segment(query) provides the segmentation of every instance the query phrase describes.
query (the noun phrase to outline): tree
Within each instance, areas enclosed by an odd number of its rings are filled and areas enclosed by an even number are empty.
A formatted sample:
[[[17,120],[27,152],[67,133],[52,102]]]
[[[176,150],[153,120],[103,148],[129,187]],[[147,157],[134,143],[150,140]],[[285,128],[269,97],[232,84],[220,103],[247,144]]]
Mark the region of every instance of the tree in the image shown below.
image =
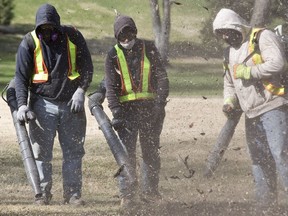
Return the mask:
[[[250,22],[252,26],[260,26],[269,27],[274,20],[284,19],[288,22],[288,15],[287,11],[288,7],[288,0],[248,0],[244,1],[224,0],[220,0],[216,1],[212,0],[207,0],[207,7],[210,13],[210,17],[203,23],[203,28],[200,30],[202,39],[202,44],[204,49],[206,53],[209,53],[209,55],[213,55],[222,56],[222,46],[213,34],[212,24],[215,17],[218,12],[221,8],[229,8],[233,10],[246,20]],[[271,27],[274,28],[274,26]]]
[[[267,17],[271,17],[269,15],[270,4],[270,0],[255,0],[253,9],[253,13],[250,22],[251,26],[259,27],[264,26],[268,22]]]
[[[170,8],[170,0],[164,0],[162,1],[163,15],[163,19],[161,23],[161,18],[160,16],[158,0],[150,0],[150,3],[152,15],[153,29],[155,37],[155,44],[158,49],[163,60],[166,65],[168,62],[168,58],[169,42],[171,21],[170,16],[171,9]]]
[[[14,8],[13,0],[0,0],[0,24],[3,25],[10,25],[11,21],[14,16],[13,10]]]
[[[162,0],[162,4],[160,8],[160,6],[159,7],[158,0],[150,0],[150,5],[152,14],[153,32],[154,30],[155,40],[155,44],[159,51],[165,65],[168,63],[169,43],[170,34],[171,26],[171,5],[173,4],[180,5],[182,4],[171,0]],[[161,7],[163,11],[163,18],[161,23],[160,10],[160,9]]]

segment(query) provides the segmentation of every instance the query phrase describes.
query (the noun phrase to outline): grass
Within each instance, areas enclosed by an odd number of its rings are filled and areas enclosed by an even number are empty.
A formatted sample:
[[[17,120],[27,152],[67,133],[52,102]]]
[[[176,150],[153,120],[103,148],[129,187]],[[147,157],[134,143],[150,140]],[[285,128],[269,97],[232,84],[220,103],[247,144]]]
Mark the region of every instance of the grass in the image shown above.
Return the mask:
[[[194,56],[203,56],[199,36],[199,31],[202,21],[207,17],[208,13],[202,6],[205,5],[205,0],[189,1],[191,0],[178,0],[183,5],[173,5],[171,11],[171,34],[170,65],[167,69],[171,85],[171,94],[188,95],[220,95],[222,90],[221,66],[219,62],[202,60],[195,63]],[[89,90],[90,92],[94,91],[104,75],[104,61],[106,53],[115,42],[113,35],[113,23],[115,15],[114,8],[120,13],[129,15],[133,17],[138,27],[138,37],[150,40],[153,40],[153,35],[149,1],[133,0],[132,2],[124,1],[120,4],[118,0],[99,0],[95,1],[65,0],[60,1],[52,0],[48,2],[54,5],[61,17],[61,24],[71,24],[77,27],[84,35],[92,55],[94,67],[94,74],[93,81]],[[15,16],[11,26],[15,32],[14,34],[0,34],[0,88],[2,89],[9,81],[13,77],[15,69],[15,54],[24,34],[34,29],[35,15],[38,7],[47,1],[37,0],[26,0],[24,1],[15,1]]]
[[[117,170],[117,165],[96,123],[92,133],[96,136],[86,138],[85,148],[86,154],[83,160],[83,191],[84,197],[88,204],[84,208],[72,209],[68,206],[59,205],[62,200],[62,187],[61,164],[62,156],[59,144],[55,141],[53,164],[53,199],[52,206],[42,207],[33,206],[33,192],[27,180],[13,128],[9,131],[11,139],[5,141],[5,148],[0,148],[0,180],[2,184],[0,190],[0,215],[105,215],[117,215],[119,211],[119,202],[117,182],[113,176]],[[196,96],[219,96],[222,90],[221,63],[219,59],[213,59],[205,60],[202,56],[201,46],[199,42],[199,31],[201,21],[208,13],[200,7],[205,0],[178,0],[184,5],[172,7],[170,64],[167,68],[171,90],[171,95]],[[138,27],[138,37],[153,40],[150,10],[148,1],[135,0],[131,1],[107,0],[84,0],[80,1],[74,0],[52,0],[48,2],[55,5],[61,17],[62,24],[71,24],[76,26],[84,35],[92,55],[94,67],[94,77],[89,92],[93,92],[104,75],[104,61],[107,51],[115,42],[113,34],[114,7],[121,13],[133,16]],[[15,67],[15,54],[23,36],[34,28],[35,13],[39,5],[47,1],[38,0],[16,1],[15,18],[11,26],[15,32],[11,34],[0,34],[0,90],[6,85],[14,75]],[[166,186],[161,191],[172,193],[173,188]],[[171,159],[162,158],[164,162]],[[8,119],[2,115],[2,120]],[[12,120],[8,124],[12,126]]]
[[[167,69],[170,82],[170,90],[172,95],[180,95],[187,96],[191,95],[196,96],[196,95],[207,96],[217,96],[222,95],[223,84],[223,80],[221,72],[221,61],[217,59],[211,59],[207,60],[196,58],[197,59],[181,60],[178,59],[170,61],[172,66]]]

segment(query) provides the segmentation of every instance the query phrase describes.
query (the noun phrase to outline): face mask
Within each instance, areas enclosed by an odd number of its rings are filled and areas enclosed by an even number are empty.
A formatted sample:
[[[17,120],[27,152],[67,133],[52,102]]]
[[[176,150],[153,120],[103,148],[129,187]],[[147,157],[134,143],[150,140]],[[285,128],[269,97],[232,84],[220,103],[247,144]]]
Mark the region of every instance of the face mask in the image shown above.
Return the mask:
[[[222,30],[218,30],[217,35],[219,37],[223,39],[226,43],[235,48],[240,46],[243,40],[243,37],[241,32],[231,29],[224,29]]]
[[[126,43],[120,42],[120,44],[123,48],[128,49],[132,49],[132,47],[133,47],[135,43],[135,39],[132,40]]]
[[[48,26],[43,26],[39,28],[39,33],[38,35],[39,39],[45,41],[46,43],[50,43],[56,41],[58,37],[58,33],[55,29],[54,27]]]

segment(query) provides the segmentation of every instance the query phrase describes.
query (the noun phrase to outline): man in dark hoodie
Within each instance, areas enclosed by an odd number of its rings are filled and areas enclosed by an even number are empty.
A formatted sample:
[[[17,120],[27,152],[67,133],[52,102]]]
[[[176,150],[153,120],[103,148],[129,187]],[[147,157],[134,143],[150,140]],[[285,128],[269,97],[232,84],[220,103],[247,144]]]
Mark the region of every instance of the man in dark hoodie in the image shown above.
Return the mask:
[[[113,115],[112,124],[117,131],[120,138],[126,147],[130,158],[134,180],[133,182],[129,182],[123,172],[118,176],[121,201],[121,206],[128,209],[134,206],[135,197],[137,189],[136,164],[136,145],[138,134],[142,153],[143,160],[141,172],[142,178],[142,192],[140,196],[144,201],[154,203],[162,199],[158,189],[160,165],[159,145],[165,114],[166,99],[169,93],[169,82],[166,71],[163,65],[158,51],[153,42],[141,40],[136,37],[137,33],[137,29],[134,21],[131,17],[120,15],[116,17],[114,25],[114,32],[117,43],[109,52],[106,58],[105,67],[105,79],[106,95],[108,102],[108,106],[111,110]]]
[[[64,203],[76,205],[83,205],[84,203],[81,198],[82,178],[82,158],[85,154],[84,147],[86,128],[86,117],[84,107],[85,93],[92,79],[93,73],[93,66],[90,53],[87,47],[85,40],[80,32],[73,27],[60,25],[60,17],[53,5],[45,4],[39,7],[36,16],[36,25],[35,30],[25,35],[17,51],[15,82],[18,107],[17,117],[20,122],[29,122],[29,133],[36,162],[40,178],[40,186],[43,193],[41,197],[36,197],[35,203],[41,205],[48,205],[52,197],[51,191],[52,185],[52,164],[51,164],[54,139],[57,132],[63,155],[63,162],[62,166]],[[32,120],[35,115],[36,120]]]

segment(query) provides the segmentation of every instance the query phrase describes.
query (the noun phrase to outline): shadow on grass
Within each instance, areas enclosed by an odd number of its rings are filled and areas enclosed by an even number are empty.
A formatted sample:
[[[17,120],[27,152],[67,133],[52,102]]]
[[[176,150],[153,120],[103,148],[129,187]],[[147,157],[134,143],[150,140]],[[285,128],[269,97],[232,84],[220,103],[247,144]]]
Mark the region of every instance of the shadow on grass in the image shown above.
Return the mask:
[[[287,215],[287,207],[281,206],[271,209],[269,209],[270,213],[265,213],[261,214],[257,209],[255,204],[246,202],[247,203],[233,202],[235,203],[221,202],[206,202],[206,201],[194,203],[174,202],[170,202],[156,206],[151,204],[147,205],[138,206],[130,212],[124,212],[120,215],[157,216],[155,215],[168,216],[228,216],[254,216],[271,215],[271,212],[273,212],[273,216],[282,216]]]

